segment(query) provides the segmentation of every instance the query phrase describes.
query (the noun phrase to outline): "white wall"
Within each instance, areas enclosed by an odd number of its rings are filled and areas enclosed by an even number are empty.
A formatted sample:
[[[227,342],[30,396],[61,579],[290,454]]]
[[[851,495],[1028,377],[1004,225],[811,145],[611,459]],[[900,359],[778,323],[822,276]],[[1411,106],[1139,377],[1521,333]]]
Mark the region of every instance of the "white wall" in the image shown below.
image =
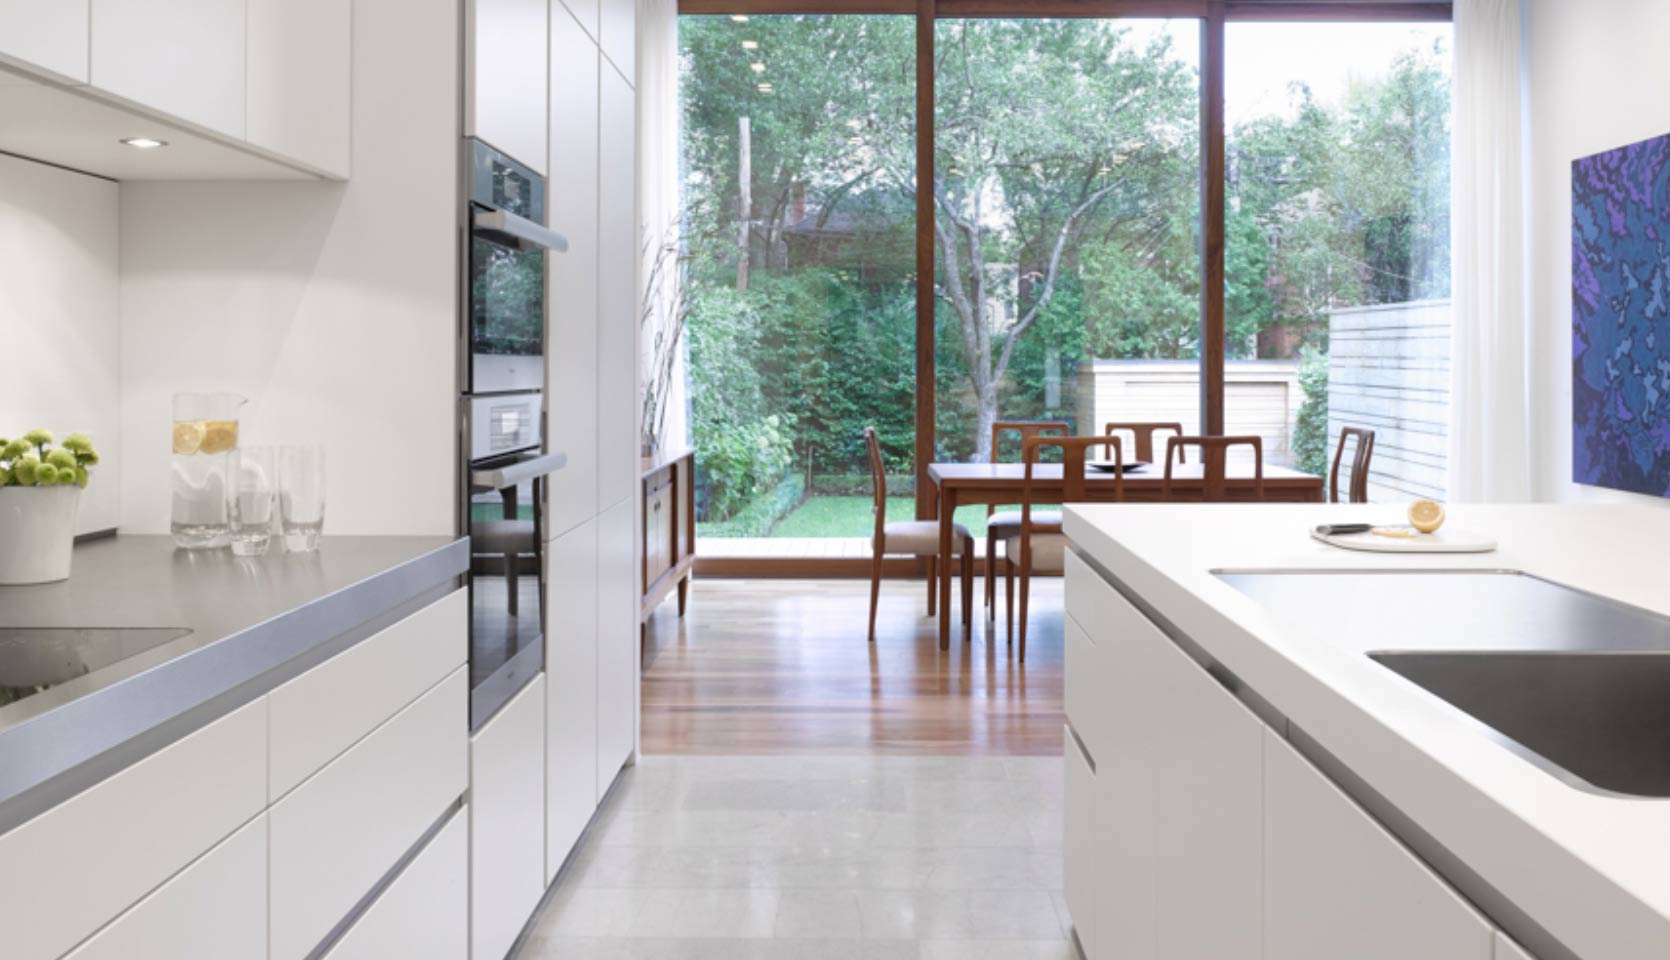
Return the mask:
[[[459,15],[453,0],[355,0],[353,32],[353,180],[348,183],[127,183],[121,187],[121,437],[127,457],[122,474],[122,528],[127,532],[165,532],[168,524],[170,397],[176,391],[228,390],[248,396],[242,440],[247,443],[323,442],[327,448],[327,534],[448,534],[454,529],[457,184]]]
[[[1670,57],[1665,57],[1664,42],[1670,35],[1670,4],[1659,0],[1525,0],[1530,124],[1530,277],[1533,431],[1538,443],[1532,453],[1537,499],[1626,501],[1670,504],[1665,500],[1577,485],[1571,482],[1571,447],[1570,164],[1575,159],[1670,131]]]
[[[15,437],[34,427],[46,427],[61,437],[74,431],[90,434],[102,456],[78,508],[78,533],[111,528],[118,525],[121,457],[118,430],[118,187],[114,182],[0,154],[0,370],[0,436]]]

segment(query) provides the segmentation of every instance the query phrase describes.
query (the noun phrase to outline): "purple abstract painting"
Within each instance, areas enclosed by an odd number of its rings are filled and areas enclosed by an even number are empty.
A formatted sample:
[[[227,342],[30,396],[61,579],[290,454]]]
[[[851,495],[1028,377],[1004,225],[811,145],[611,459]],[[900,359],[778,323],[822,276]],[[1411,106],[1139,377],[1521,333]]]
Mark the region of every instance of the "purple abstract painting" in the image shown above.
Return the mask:
[[[1573,252],[1573,476],[1574,482],[1670,497],[1670,138],[1669,134],[1577,160],[1572,168]]]

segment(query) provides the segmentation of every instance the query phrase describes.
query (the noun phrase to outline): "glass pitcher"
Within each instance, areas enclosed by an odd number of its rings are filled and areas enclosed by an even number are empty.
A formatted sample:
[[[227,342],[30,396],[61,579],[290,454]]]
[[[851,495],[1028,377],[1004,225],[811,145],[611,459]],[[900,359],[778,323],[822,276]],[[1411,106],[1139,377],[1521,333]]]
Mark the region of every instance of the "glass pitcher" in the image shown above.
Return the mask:
[[[171,530],[177,547],[188,549],[216,549],[230,543],[230,501],[232,494],[232,462],[239,438],[239,410],[248,400],[242,396],[226,393],[180,393],[173,396]]]

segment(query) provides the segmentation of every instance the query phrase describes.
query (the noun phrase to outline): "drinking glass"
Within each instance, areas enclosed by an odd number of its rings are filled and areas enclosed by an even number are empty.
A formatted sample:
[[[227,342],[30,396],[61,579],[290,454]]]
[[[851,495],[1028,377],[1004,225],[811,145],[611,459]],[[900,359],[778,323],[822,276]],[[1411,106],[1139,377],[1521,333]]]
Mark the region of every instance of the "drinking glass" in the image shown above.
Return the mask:
[[[230,515],[230,546],[235,556],[252,557],[265,554],[270,544],[275,509],[277,480],[274,448],[262,446],[244,446],[233,450],[233,493]]]
[[[228,545],[231,503],[233,492],[231,455],[238,445],[239,411],[246,399],[230,393],[180,393],[173,396],[171,510],[171,530],[177,546],[186,549],[214,549]]]
[[[286,445],[279,452],[279,476],[281,520],[287,549],[293,552],[310,552],[318,549],[325,508],[325,452],[322,444]]]

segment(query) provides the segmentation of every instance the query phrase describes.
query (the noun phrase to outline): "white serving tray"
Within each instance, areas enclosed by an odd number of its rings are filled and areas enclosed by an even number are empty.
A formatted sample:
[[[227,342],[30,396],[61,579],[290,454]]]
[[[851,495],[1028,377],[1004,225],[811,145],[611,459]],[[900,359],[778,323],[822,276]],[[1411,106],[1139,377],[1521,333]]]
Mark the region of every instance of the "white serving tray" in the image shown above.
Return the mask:
[[[1493,551],[1498,547],[1495,540],[1463,530],[1445,529],[1429,534],[1422,534],[1408,538],[1382,536],[1371,532],[1346,534],[1322,534],[1313,529],[1311,535],[1314,539],[1338,548],[1357,551],[1380,553],[1480,553]]]

